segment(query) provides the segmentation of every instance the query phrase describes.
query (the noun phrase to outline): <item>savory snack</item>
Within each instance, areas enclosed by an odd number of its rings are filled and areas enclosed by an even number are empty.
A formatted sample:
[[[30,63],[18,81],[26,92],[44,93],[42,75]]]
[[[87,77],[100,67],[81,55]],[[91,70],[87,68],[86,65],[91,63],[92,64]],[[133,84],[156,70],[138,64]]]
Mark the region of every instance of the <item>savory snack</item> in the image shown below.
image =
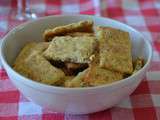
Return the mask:
[[[91,37],[95,37],[94,33],[90,32],[91,33],[83,32],[72,32],[70,33],[64,34],[72,37],[77,37],[86,36]]]
[[[89,86],[97,86],[111,83],[112,82],[117,81],[123,79],[123,74],[115,71],[113,71],[106,69],[100,67],[99,65],[100,57],[98,56],[100,56],[99,52],[101,51],[97,51],[96,50],[95,55],[92,56],[92,60],[89,65],[88,71],[87,71],[83,80],[83,82]]]
[[[66,80],[64,84],[65,87],[69,87],[73,88],[74,87],[84,87],[88,85],[84,85],[87,83],[83,82],[85,76],[87,72],[87,69],[83,71],[78,73],[79,74],[72,79]]]
[[[144,64],[144,60],[141,58],[137,58],[133,63],[134,68],[133,73],[133,74],[140,70],[143,66]]]
[[[89,58],[94,52],[96,45],[96,39],[95,39],[91,37],[75,37],[67,36],[63,36],[61,37],[55,37],[50,44],[48,48],[43,54],[48,60],[55,60],[60,61],[58,60],[65,62],[82,63],[88,63],[90,61]]]
[[[132,60],[131,49],[131,43],[129,33],[121,30],[109,27],[101,27],[103,26],[96,27],[95,31],[93,31],[93,21],[80,21],[80,22],[62,26],[59,26],[52,29],[46,29],[43,35],[45,41],[51,41],[49,42],[35,42],[27,43],[21,51],[13,64],[13,68],[18,72],[26,77],[39,82],[42,83],[55,86],[68,87],[72,88],[79,87],[89,87],[102,85],[111,83],[128,77],[135,73],[142,68],[144,64],[144,60],[142,58],[138,58],[134,61]]]
[[[32,74],[30,77],[31,79],[39,81],[46,84],[50,84],[50,85],[54,84],[60,80],[63,80],[64,76],[65,76],[63,71],[62,70],[55,67],[50,64],[51,63],[46,60],[46,59],[36,52],[33,52],[25,61],[26,66],[28,67]]]
[[[29,42],[31,43],[27,43],[21,51],[16,59],[14,64],[13,67],[16,71],[25,76],[28,77],[32,74],[31,73],[30,71],[24,62],[24,61],[31,53],[35,51],[35,52],[40,53],[41,53],[48,47],[49,43],[47,42],[38,42],[40,43],[33,42]]]
[[[102,68],[101,68],[97,65],[91,65],[88,70],[89,71],[85,74],[84,81],[83,79],[84,83],[85,83],[89,86],[97,86],[111,83],[115,81],[117,81],[123,79],[123,74],[118,72],[113,71]]]
[[[131,74],[133,70],[132,60],[131,49],[131,43],[129,35],[129,33],[118,29],[107,27],[97,27],[97,31],[96,31],[98,39],[99,39],[100,51],[100,67],[105,68],[109,70],[116,71],[118,72]]]
[[[46,42],[47,41],[51,41],[55,36],[59,36],[64,35],[67,33],[76,32],[93,32],[93,21],[87,20],[89,21],[81,21],[77,23],[74,23],[62,26],[56,27],[52,29],[49,29],[45,30],[44,34],[43,35],[43,36]]]

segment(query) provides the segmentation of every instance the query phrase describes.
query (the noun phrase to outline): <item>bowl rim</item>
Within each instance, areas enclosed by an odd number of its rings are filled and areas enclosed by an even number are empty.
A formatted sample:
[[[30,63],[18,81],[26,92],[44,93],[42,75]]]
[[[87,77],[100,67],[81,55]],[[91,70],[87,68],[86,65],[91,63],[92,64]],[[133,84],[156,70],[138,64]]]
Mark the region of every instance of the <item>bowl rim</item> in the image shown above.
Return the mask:
[[[150,43],[148,39],[147,41],[148,38],[145,38],[140,32],[128,25],[120,22],[116,20],[110,18],[104,17],[95,16],[89,15],[54,15],[52,16],[48,16],[42,17],[36,20],[29,21],[17,26],[17,27],[14,28],[5,35],[3,39],[2,37],[2,42],[0,46],[0,57],[2,64],[5,70],[6,69],[7,69],[17,76],[22,80],[18,81],[28,86],[33,88],[31,85],[28,84],[38,85],[41,87],[45,87],[45,88],[57,90],[62,91],[84,91],[89,90],[100,89],[108,87],[116,86],[118,84],[122,84],[127,81],[128,81],[132,78],[133,78],[138,75],[143,71],[150,65],[152,58],[152,48]],[[38,82],[28,78],[20,74],[13,69],[6,61],[4,55],[5,57],[3,50],[4,52],[4,48],[7,36],[18,29],[19,29],[29,24],[31,24],[37,21],[48,19],[64,17],[88,17],[88,19],[91,18],[91,19],[96,18],[104,19],[115,22],[116,24],[120,24],[127,27],[128,28],[140,36],[146,44],[148,49],[149,49],[149,56],[147,60],[145,65],[144,65],[142,69],[141,69],[137,72],[130,76],[124,79],[115,82],[109,83],[111,84],[106,84],[98,86],[90,87],[83,87],[69,88],[54,86],[49,85]],[[26,80],[28,83],[29,84],[25,83]],[[39,89],[37,88],[35,88],[35,89]]]

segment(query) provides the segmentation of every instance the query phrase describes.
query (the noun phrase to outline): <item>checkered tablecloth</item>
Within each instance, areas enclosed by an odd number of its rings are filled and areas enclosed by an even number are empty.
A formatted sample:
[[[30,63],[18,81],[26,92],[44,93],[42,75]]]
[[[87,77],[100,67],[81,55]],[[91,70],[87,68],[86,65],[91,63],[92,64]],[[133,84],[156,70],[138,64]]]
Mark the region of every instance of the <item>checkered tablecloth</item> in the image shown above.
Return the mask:
[[[160,120],[160,0],[31,0],[32,4],[31,3],[32,10],[40,16],[44,16],[58,14],[89,14],[107,17],[112,18],[127,24],[135,28],[145,35],[148,40],[152,43],[153,49],[153,58],[151,67],[147,74],[145,78],[134,92],[128,98],[124,98],[124,100],[113,108],[107,110],[92,114],[84,115],[74,115],[62,114],[54,113],[43,108],[31,102],[22,95],[12,84],[7,75],[5,71],[0,64],[0,120],[64,120],[62,119],[69,120]],[[16,10],[16,0],[0,0],[0,38],[3,38],[4,35],[15,26],[22,23],[12,19],[11,15],[12,16]]]

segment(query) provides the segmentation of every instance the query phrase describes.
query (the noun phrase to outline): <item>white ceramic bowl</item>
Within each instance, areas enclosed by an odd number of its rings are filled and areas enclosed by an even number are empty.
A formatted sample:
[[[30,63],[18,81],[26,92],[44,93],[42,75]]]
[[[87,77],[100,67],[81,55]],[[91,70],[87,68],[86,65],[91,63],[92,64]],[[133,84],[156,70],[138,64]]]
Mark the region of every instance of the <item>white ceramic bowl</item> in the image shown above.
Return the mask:
[[[65,112],[73,114],[85,114],[100,111],[109,108],[113,106],[119,102],[124,98],[130,95],[136,88],[144,77],[149,67],[151,61],[152,51],[151,46],[147,40],[147,38],[144,38],[139,32],[132,28],[127,25],[121,23],[111,19],[99,17],[84,15],[71,15],[67,16],[64,15],[60,16],[53,16],[41,18],[37,20],[23,24],[15,28],[6,35],[3,39],[1,47],[1,60],[4,67],[9,77],[15,86],[30,100],[42,106],[54,110],[52,111],[60,112],[64,113]],[[42,35],[43,31],[47,28],[55,27],[55,26],[67,24],[75,22],[82,20],[86,20],[88,19],[92,19],[96,25],[109,26],[121,29],[129,32],[132,42],[133,47],[132,52],[133,58],[136,58],[137,56],[141,56],[145,59],[146,63],[144,67],[139,71],[135,74],[127,78],[111,84],[96,87],[84,88],[68,88],[56,87],[43,84],[36,82],[22,76],[13,70],[11,66],[20,50],[26,42],[35,40],[36,41],[42,41]]]

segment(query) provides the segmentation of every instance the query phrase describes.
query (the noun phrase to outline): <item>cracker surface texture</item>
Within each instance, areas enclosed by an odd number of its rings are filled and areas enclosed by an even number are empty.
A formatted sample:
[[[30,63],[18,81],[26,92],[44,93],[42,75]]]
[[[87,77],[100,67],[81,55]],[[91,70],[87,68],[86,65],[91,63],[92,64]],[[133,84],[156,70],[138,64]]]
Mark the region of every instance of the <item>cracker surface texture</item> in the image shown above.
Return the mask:
[[[25,59],[28,58],[29,55],[33,52],[42,53],[49,45],[49,43],[47,42],[40,42],[38,43],[34,42],[30,42],[28,43],[24,46],[19,54],[16,59],[14,65],[13,63],[13,68],[18,72],[26,77],[29,77],[31,73],[31,72],[28,68],[24,62]]]
[[[131,49],[131,43],[129,35],[129,33],[118,29],[107,27],[98,27],[97,30],[97,36],[99,40],[100,52],[100,67],[105,68],[109,70],[115,71],[123,73],[131,74],[133,70],[132,60]]]
[[[25,63],[29,69],[32,73],[31,76],[28,77],[32,78],[30,79],[37,80],[43,83],[52,85],[59,81],[59,80],[63,80],[64,75],[65,76],[62,70],[59,69],[51,65],[44,57],[39,54],[35,52],[33,52],[25,61]]]
[[[89,58],[94,52],[96,44],[96,40],[91,37],[76,37],[67,36],[63,37],[56,37],[54,38],[46,51],[44,51],[43,55],[49,60],[65,61],[69,62],[78,63],[87,63],[89,62]]]
[[[45,40],[46,41],[51,41],[53,37],[54,38],[55,36],[59,36],[64,35],[68,33],[75,32],[93,32],[93,27],[92,29],[93,25],[93,21],[89,20],[85,20],[87,21],[81,21],[76,23],[72,23],[67,25],[61,26],[56,27],[52,29],[49,29],[45,30],[44,34],[43,32],[43,36]]]

